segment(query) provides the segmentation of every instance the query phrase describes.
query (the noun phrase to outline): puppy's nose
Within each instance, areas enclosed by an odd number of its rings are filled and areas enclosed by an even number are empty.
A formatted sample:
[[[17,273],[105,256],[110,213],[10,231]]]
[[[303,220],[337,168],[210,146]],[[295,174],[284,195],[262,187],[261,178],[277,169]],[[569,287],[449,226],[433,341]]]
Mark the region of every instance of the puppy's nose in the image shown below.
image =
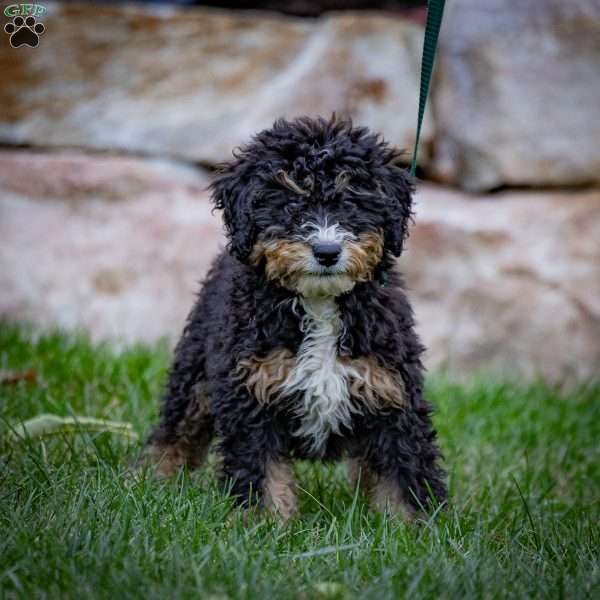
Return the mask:
[[[318,242],[313,244],[312,249],[313,249],[313,253],[319,264],[326,266],[332,266],[337,262],[342,250],[341,244],[337,242]]]

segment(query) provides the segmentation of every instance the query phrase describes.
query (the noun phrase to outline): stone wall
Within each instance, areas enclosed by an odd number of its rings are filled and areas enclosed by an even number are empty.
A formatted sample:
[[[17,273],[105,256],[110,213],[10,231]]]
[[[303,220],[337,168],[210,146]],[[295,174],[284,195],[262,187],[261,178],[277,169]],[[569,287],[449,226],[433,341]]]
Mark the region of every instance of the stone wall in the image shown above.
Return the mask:
[[[435,158],[428,167],[429,171],[444,182],[458,185],[469,190],[483,191],[502,186],[554,186],[597,185],[600,181],[600,121],[598,114],[600,91],[600,2],[596,0],[542,0],[519,2],[504,0],[454,0],[449,4],[441,36],[438,67],[433,103],[436,125]]]
[[[166,334],[172,341],[178,335],[199,283],[224,240],[219,216],[211,213],[206,187],[210,180],[209,166],[229,157],[232,149],[281,115],[342,113],[383,132],[392,143],[411,149],[414,137],[422,27],[394,13],[333,13],[312,21],[272,14],[157,6],[51,5],[39,48],[10,48],[7,37],[0,39],[0,146],[0,317],[33,322],[40,327],[86,328],[95,339],[151,342]],[[420,161],[423,174],[439,183],[421,183],[417,194],[416,222],[399,268],[405,273],[422,335],[428,347],[427,366],[461,376],[481,369],[502,376],[545,377],[558,382],[574,382],[597,376],[600,359],[600,203],[597,119],[592,119],[600,78],[591,76],[594,60],[599,61],[596,2],[485,3],[458,0],[448,3],[437,72]],[[486,189],[512,186],[537,186],[489,194]]]
[[[120,151],[170,157],[213,165],[230,157],[232,148],[246,142],[254,133],[271,125],[275,118],[302,114],[329,115],[335,111],[386,133],[391,142],[407,149],[413,144],[422,28],[411,22],[374,13],[340,13],[312,21],[267,13],[229,12],[216,9],[174,9],[163,6],[68,5],[53,5],[45,21],[46,31],[38,49],[10,49],[6,38],[1,40],[0,67],[4,82],[0,89],[0,143]],[[432,139],[433,127],[428,117],[423,134],[425,151]]]

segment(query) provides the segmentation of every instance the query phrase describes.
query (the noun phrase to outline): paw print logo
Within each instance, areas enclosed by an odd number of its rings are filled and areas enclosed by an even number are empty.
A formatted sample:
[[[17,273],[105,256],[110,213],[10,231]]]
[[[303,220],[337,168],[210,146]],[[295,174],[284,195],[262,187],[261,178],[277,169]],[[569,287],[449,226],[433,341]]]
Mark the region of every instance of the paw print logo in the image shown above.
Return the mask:
[[[29,16],[24,19],[20,16],[16,16],[13,21],[6,24],[4,28],[5,32],[10,35],[10,43],[13,48],[17,48],[24,45],[34,48],[38,46],[39,42],[39,36],[44,33],[45,29],[44,24],[36,22],[35,17]]]

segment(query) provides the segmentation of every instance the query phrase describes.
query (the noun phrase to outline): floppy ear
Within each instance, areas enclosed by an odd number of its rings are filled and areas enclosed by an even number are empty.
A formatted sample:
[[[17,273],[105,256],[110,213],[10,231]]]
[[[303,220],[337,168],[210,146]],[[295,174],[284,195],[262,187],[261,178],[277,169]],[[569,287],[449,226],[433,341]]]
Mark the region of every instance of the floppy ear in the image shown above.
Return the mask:
[[[247,259],[255,242],[256,230],[253,215],[253,198],[255,190],[250,177],[248,166],[243,159],[238,159],[232,162],[220,166],[220,173],[210,186],[212,200],[216,208],[223,211],[223,220],[229,241],[228,248],[231,254],[244,263]]]
[[[379,180],[383,192],[386,198],[386,226],[384,230],[384,246],[397,257],[401,254],[404,241],[408,235],[408,227],[412,214],[412,194],[414,190],[414,185],[412,179],[407,170],[393,163],[389,163],[383,168],[383,173]]]

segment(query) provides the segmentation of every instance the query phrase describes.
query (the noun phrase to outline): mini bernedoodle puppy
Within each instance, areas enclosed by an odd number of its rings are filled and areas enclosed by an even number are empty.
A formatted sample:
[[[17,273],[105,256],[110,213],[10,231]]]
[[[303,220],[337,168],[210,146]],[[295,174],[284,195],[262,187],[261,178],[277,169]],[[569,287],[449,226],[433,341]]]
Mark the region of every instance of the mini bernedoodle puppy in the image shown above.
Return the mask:
[[[297,506],[290,463],[293,459],[348,460],[350,480],[366,490],[375,509],[395,511],[408,519],[433,503],[444,502],[446,490],[428,404],[423,397],[422,345],[414,331],[412,311],[393,261],[401,253],[411,215],[411,181],[399,162],[401,153],[364,128],[345,121],[301,118],[293,121],[278,120],[271,129],[259,133],[226,164],[211,186],[214,205],[222,210],[229,246],[212,265],[176,349],[159,421],[146,446],[161,474],[170,474],[185,464],[191,469],[202,464],[214,435],[218,440],[222,478],[240,504],[265,506],[285,519],[293,514]]]

